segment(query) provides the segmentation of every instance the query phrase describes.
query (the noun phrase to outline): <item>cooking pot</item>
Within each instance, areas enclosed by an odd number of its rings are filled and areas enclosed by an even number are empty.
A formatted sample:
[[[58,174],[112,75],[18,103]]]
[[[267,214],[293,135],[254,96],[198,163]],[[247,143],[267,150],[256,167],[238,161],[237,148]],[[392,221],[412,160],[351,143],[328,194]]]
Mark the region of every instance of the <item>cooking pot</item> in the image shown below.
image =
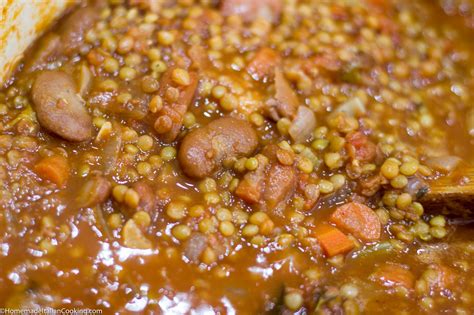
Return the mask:
[[[0,84],[9,79],[18,64],[21,60],[25,51],[52,23],[57,18],[64,13],[66,9],[77,2],[72,0],[0,0]]]

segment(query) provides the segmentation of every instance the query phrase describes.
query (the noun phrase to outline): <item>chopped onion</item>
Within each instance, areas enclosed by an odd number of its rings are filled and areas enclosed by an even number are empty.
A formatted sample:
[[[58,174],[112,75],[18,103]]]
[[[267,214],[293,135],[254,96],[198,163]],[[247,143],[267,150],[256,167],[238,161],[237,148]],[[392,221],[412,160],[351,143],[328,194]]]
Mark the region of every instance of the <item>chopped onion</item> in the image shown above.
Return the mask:
[[[295,117],[289,129],[289,133],[291,137],[296,143],[300,143],[308,139],[311,134],[316,127],[316,120],[313,112],[308,107],[304,106],[299,106]]]
[[[87,93],[90,89],[93,75],[90,69],[85,64],[81,64],[79,71],[79,94],[82,96]]]
[[[119,129],[115,128],[115,133],[110,136],[107,142],[105,142],[102,148],[102,159],[103,170],[105,174],[109,174],[114,171],[118,164],[119,157],[122,146],[122,135]]]
[[[364,115],[366,112],[365,104],[363,103],[361,99],[357,97],[353,97],[342,104],[337,108],[336,107],[335,112],[343,112],[347,114],[348,116],[353,117],[358,117]]]
[[[436,170],[448,173],[452,171],[459,165],[462,160],[459,157],[455,156],[442,156],[438,157],[433,157],[426,160],[425,163],[428,166]]]

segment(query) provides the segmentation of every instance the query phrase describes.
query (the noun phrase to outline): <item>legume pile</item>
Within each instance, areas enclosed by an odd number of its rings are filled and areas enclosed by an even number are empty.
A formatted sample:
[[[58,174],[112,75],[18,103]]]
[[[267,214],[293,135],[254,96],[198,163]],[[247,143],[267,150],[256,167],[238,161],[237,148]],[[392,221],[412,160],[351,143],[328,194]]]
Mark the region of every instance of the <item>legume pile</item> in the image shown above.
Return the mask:
[[[348,0],[319,1],[313,0],[112,0],[85,3],[73,9],[31,48],[15,76],[0,91],[0,307],[99,307],[107,313],[152,311],[169,314],[373,314],[471,314],[474,307],[474,232],[465,219],[452,219],[423,206],[423,198],[432,182],[474,162],[474,63],[469,5],[466,1]]]

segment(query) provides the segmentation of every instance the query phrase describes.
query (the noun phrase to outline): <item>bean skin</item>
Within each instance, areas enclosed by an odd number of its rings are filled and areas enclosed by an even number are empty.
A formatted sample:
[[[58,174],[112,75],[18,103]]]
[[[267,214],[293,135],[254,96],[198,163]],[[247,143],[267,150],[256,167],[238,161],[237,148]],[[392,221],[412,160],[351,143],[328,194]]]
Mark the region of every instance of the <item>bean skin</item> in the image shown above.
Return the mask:
[[[81,188],[78,194],[77,202],[80,207],[93,207],[106,201],[109,197],[111,193],[112,187],[111,183],[105,177],[101,176],[96,176],[89,179]]]
[[[211,175],[220,168],[222,161],[227,158],[238,158],[244,156],[248,156],[254,152],[258,144],[258,140],[256,132],[248,122],[236,118],[228,117],[215,120],[205,127],[192,131],[184,137],[178,155],[179,162],[185,174],[194,178],[203,178]]]
[[[92,137],[92,120],[85,107],[85,101],[76,93],[76,85],[72,77],[66,73],[61,71],[44,71],[37,76],[32,88],[32,96],[38,120],[41,126],[51,132],[67,140],[79,142],[87,140]]]
[[[133,184],[132,187],[138,194],[140,196],[140,200],[138,208],[149,213],[154,210],[155,203],[155,196],[153,190],[150,186],[149,184],[144,181],[140,181]]]
[[[62,50],[66,55],[70,55],[74,53],[80,46],[83,42],[86,32],[91,29],[99,18],[99,13],[100,11],[93,7],[86,7],[88,8],[83,8],[76,11],[67,18],[64,23],[60,29],[60,33],[62,45]]]

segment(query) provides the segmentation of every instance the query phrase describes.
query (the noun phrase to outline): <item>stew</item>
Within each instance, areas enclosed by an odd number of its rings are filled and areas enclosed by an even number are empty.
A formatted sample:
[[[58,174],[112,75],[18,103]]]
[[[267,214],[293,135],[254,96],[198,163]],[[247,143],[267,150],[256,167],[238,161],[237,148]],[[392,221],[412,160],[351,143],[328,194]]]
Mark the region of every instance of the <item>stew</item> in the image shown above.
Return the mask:
[[[114,0],[84,2],[72,9],[29,50],[14,76],[0,91],[0,306],[14,308],[53,307],[102,309],[105,313],[151,312],[171,314],[470,314],[474,308],[474,231],[469,218],[455,218],[423,206],[422,198],[434,181],[450,175],[467,182],[462,170],[474,162],[474,86],[473,5],[465,0],[451,1],[366,0],[362,1],[270,0]]]

